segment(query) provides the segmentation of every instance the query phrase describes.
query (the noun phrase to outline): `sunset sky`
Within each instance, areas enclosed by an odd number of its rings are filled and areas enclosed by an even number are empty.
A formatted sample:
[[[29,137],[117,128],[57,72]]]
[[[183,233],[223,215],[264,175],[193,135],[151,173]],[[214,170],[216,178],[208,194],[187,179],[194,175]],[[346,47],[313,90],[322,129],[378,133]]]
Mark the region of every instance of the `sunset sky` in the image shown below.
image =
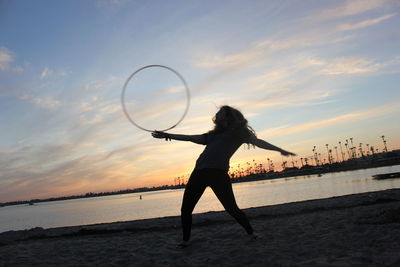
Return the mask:
[[[122,112],[120,97],[123,84],[132,72],[145,65],[162,64],[174,68],[186,79],[191,91],[191,105],[186,118],[171,133],[201,134],[211,129],[213,116],[218,106],[229,104],[241,110],[260,138],[298,154],[297,159],[311,156],[314,144],[321,154],[326,156],[326,143],[333,147],[353,136],[355,144],[371,144],[381,152],[383,145],[381,136],[385,135],[389,150],[400,148],[400,30],[400,2],[396,0],[370,0],[214,1],[172,1],[104,0],[92,1],[0,0],[0,202],[41,198],[171,184],[177,176],[189,174],[203,146],[190,143],[158,140],[131,125]],[[183,111],[186,99],[179,83],[166,86],[165,94],[157,101],[147,89],[145,78],[143,88],[131,94],[131,101],[141,102],[141,113],[132,110],[132,115],[147,127],[158,129],[174,124]],[[257,149],[246,149],[242,146],[230,161],[232,166],[254,160],[264,165],[269,157],[278,167],[283,159],[279,153]],[[148,81],[162,83],[157,72],[149,72]],[[173,94],[172,103],[162,101]]]

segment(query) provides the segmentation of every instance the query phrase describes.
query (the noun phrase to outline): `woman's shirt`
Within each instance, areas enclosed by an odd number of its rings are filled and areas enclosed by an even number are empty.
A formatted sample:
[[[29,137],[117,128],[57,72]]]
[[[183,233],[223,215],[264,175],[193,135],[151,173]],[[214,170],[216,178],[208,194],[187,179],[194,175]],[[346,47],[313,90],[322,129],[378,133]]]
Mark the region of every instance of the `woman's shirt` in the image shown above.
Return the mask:
[[[215,168],[218,169],[229,170],[229,161],[232,156],[236,151],[244,142],[248,142],[248,140],[237,140],[240,138],[236,138],[231,131],[226,131],[219,133],[211,132],[204,134],[204,145],[206,145],[205,149],[200,155],[196,162],[195,169]]]

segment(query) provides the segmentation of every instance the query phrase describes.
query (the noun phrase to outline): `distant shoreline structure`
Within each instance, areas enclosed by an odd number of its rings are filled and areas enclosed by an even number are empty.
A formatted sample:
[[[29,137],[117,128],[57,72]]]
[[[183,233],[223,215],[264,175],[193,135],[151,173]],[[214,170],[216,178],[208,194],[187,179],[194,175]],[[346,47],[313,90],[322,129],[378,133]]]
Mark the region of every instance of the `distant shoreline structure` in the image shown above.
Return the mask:
[[[320,165],[310,165],[306,164],[299,168],[295,167],[289,167],[279,172],[262,170],[258,172],[250,173],[244,176],[231,176],[232,183],[246,182],[262,180],[267,180],[308,175],[321,175],[326,173],[348,171],[382,167],[400,165],[400,150],[394,150],[389,152],[383,152],[357,158],[352,158],[342,162],[328,163]],[[25,204],[32,205],[36,203],[58,201],[76,199],[98,197],[104,196],[136,193],[184,188],[186,184],[183,183],[175,185],[166,185],[154,187],[145,187],[108,192],[103,192],[95,193],[91,192],[81,195],[76,195],[60,197],[56,197],[43,199],[35,199],[0,203],[0,207]]]

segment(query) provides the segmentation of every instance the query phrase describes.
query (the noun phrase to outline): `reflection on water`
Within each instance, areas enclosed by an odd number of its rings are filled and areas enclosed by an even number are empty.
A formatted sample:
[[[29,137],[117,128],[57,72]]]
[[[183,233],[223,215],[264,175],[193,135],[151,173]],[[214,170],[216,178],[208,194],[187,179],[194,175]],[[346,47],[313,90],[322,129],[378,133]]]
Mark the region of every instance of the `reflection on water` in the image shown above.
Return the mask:
[[[156,191],[91,198],[39,203],[32,206],[26,205],[11,206],[0,208],[0,232],[11,230],[29,229],[35,227],[41,227],[45,228],[121,221],[179,215],[183,189]],[[400,179],[376,180],[372,179],[372,175],[400,171],[400,165],[380,168],[324,174],[320,178],[318,175],[294,177],[234,184],[233,186],[237,202],[240,208],[245,208],[324,198],[343,195],[382,190],[393,188],[400,188]],[[208,187],[193,212],[197,213],[212,211],[223,210],[222,206],[213,193]]]

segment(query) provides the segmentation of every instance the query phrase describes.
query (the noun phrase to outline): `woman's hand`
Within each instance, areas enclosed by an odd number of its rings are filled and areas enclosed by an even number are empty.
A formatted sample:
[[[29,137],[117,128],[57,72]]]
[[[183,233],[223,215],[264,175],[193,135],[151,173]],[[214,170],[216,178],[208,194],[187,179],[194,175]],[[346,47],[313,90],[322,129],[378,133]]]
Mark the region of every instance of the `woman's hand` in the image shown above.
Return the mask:
[[[161,131],[154,131],[151,133],[154,138],[162,139],[163,138],[167,141],[171,141],[171,138],[169,134]]]
[[[279,152],[281,152],[281,155],[286,156],[296,156],[296,154],[288,151],[283,150]]]

